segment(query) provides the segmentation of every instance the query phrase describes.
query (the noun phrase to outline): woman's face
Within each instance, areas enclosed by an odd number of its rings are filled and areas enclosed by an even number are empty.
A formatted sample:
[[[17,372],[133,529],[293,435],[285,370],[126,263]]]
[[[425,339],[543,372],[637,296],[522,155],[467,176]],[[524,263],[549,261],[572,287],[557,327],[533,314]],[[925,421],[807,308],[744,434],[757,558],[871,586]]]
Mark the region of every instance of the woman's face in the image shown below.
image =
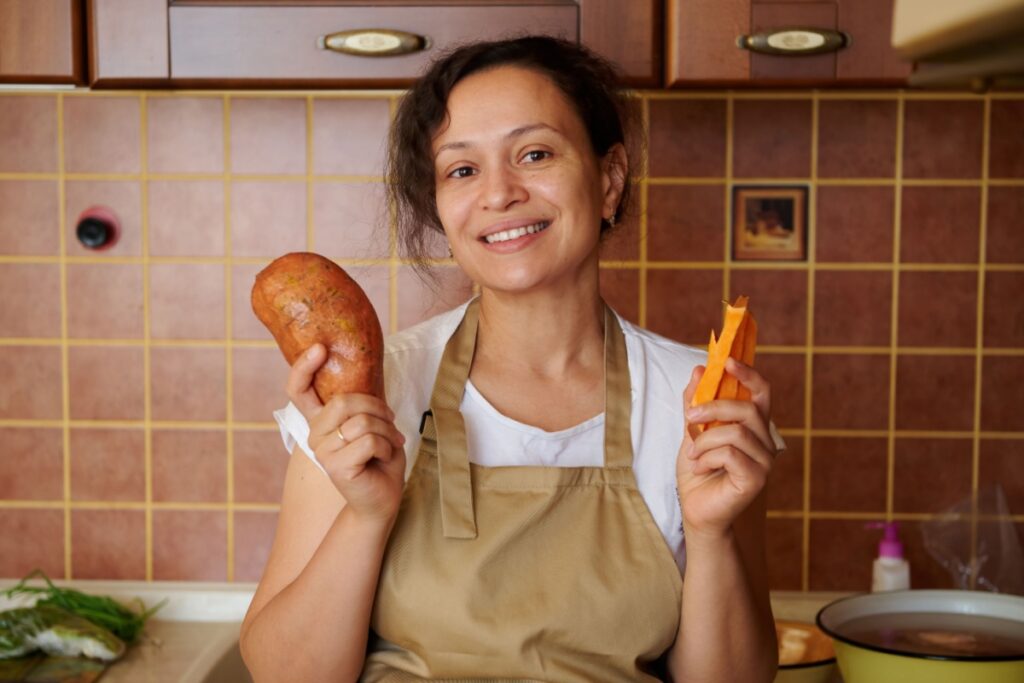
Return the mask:
[[[449,118],[433,140],[437,211],[456,259],[472,280],[491,290],[525,292],[580,279],[587,269],[596,267],[600,220],[614,214],[624,177],[625,154],[620,145],[600,161],[593,152],[586,129],[567,98],[546,76],[520,67],[499,67],[468,76],[454,87],[447,103]]]

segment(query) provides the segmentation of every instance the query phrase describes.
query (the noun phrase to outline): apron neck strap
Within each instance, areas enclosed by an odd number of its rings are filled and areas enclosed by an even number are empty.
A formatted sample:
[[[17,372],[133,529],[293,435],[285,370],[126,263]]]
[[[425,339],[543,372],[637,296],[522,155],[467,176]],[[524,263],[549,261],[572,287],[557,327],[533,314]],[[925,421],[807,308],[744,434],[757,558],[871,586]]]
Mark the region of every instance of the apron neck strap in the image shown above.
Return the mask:
[[[472,364],[476,343],[479,318],[479,299],[475,299],[467,306],[463,319],[445,347],[430,401],[432,420],[423,433],[425,439],[436,434],[438,466],[444,537],[474,539],[477,534],[473,504],[471,474],[464,420],[459,410]],[[632,394],[625,339],[616,315],[605,304],[604,335],[605,385],[605,468],[632,468],[633,458],[630,431]]]

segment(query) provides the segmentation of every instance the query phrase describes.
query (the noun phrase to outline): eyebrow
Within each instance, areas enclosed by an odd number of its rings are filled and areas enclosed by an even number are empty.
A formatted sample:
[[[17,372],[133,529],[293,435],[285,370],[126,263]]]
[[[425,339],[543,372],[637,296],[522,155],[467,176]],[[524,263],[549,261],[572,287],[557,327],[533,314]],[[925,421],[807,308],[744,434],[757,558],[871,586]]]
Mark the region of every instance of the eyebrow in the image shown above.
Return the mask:
[[[509,140],[537,130],[549,130],[561,136],[561,132],[547,124],[541,123],[535,123],[519,127],[512,130],[504,136],[506,140]],[[473,146],[473,143],[462,141],[455,141],[441,145],[435,154],[435,157],[445,150],[454,149],[465,149]]]

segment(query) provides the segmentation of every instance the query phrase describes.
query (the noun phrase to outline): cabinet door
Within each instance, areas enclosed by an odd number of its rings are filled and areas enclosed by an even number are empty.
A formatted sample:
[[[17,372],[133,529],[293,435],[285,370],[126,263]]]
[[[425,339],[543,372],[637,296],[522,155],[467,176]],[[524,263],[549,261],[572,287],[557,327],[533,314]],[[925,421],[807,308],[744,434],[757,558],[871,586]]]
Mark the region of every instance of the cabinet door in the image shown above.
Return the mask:
[[[0,0],[0,82],[11,83],[81,84],[85,83],[82,0]]]
[[[158,85],[166,82],[170,74],[169,66],[167,32],[167,0],[89,0],[89,56],[91,85],[102,87],[114,86],[131,87],[138,85]]]
[[[890,44],[893,0],[667,0],[667,86],[701,86],[784,85],[815,86],[868,84],[903,86],[913,66],[902,61]],[[849,38],[847,45],[832,53],[782,56],[752,52],[738,47],[737,41],[742,36],[782,29],[809,29],[843,32]]]

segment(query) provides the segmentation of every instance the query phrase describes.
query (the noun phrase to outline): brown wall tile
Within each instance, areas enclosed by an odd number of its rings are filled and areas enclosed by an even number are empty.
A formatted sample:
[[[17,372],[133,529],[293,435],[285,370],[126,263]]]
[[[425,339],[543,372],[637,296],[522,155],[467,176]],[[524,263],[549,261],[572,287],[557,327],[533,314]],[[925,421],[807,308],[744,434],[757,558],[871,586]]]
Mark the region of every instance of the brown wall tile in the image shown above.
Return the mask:
[[[803,439],[799,437],[792,437],[786,440],[787,446],[785,450],[776,457],[769,475],[766,491],[767,506],[769,510],[786,511],[803,510],[803,495],[804,455]]]
[[[980,443],[979,472],[979,489],[998,486],[1002,488],[1009,514],[1024,515],[1024,440],[1016,439],[982,439]]]
[[[65,184],[66,190],[65,235],[67,255],[100,258],[142,255],[142,238],[141,183],[134,181],[67,180]],[[120,223],[120,232],[117,242],[105,249],[99,251],[86,248],[77,240],[76,229],[79,217],[83,211],[95,206],[106,207],[114,213]]]
[[[864,528],[865,522],[856,520],[811,519],[809,534],[809,589],[813,591],[868,591],[871,585],[872,562],[877,553],[877,533]]]
[[[639,217],[631,211],[624,214],[614,228],[602,234],[599,246],[599,258],[603,261],[607,260],[620,261],[634,261],[640,258],[640,224]],[[639,190],[638,186],[634,198],[638,201]]]
[[[1024,239],[1021,234],[1020,226],[1021,216],[1024,216],[1024,191],[1019,187],[990,187],[988,196],[986,241],[987,261],[994,263],[1024,263]]]
[[[884,512],[886,504],[887,457],[887,440],[883,438],[846,438],[816,437],[811,441],[810,510],[836,512]]]
[[[155,429],[152,433],[152,490],[153,500],[159,502],[179,502],[212,503],[225,502],[227,498],[227,480],[226,435],[223,430],[211,430]]]
[[[143,378],[143,349],[139,347],[116,347],[85,346],[68,348],[70,398],[70,415],[72,419],[142,419],[144,415]]]
[[[38,264],[2,263],[0,267],[0,292],[5,293],[0,299],[0,337],[60,337],[60,270],[57,264]]]
[[[384,185],[380,183],[347,184],[343,183],[314,183],[313,190],[312,218],[314,229],[313,250],[332,258],[388,258],[390,251],[388,228],[388,215],[384,198]]]
[[[725,190],[723,185],[648,185],[647,225],[648,229],[647,258],[651,261],[722,261],[724,257]]]
[[[226,356],[223,348],[157,347],[151,350],[151,390],[152,418],[156,420],[226,420]]]
[[[970,272],[926,272],[904,271],[899,274],[899,317],[898,342],[900,346],[947,347],[973,347],[976,343],[977,274]]]
[[[234,537],[235,541],[234,558],[234,581],[257,581],[261,578],[274,538],[278,516],[277,512],[253,511],[235,511],[234,516]]]
[[[910,581],[912,589],[952,589],[957,588],[948,572],[926,548],[924,538],[926,526],[933,522],[902,521],[900,525],[900,534],[904,547],[904,554],[910,566]],[[966,523],[953,521],[948,523],[960,529],[960,538],[968,540],[970,532]],[[965,559],[970,557],[969,546],[962,546],[955,551],[958,557]]]
[[[1021,388],[1024,384],[1024,357],[1012,357],[986,356],[982,362],[981,403],[980,430],[985,431],[1024,431],[1024,412],[1021,408]]]
[[[803,537],[803,522],[799,519],[769,518],[766,527],[766,549],[770,589],[775,590],[801,590]]]
[[[233,375],[232,379],[233,403],[233,417],[235,421],[271,421],[273,411],[283,408],[289,401],[284,389],[289,367],[280,351],[275,348],[236,348],[232,350],[233,356]]]
[[[608,305],[620,315],[631,322],[637,324],[639,320],[639,271],[635,269],[619,269],[601,268],[600,273],[600,281],[601,295]]]
[[[145,580],[145,513],[140,510],[101,510],[86,509],[71,511],[71,549],[72,577],[78,579],[108,579]]]
[[[905,262],[950,263],[977,263],[979,255],[980,191],[975,187],[904,187],[901,214],[901,260]]]
[[[816,271],[815,279],[814,345],[851,346],[889,346],[891,339],[892,273],[879,271]]]
[[[905,104],[903,173],[905,178],[977,178],[981,176],[983,109],[981,101],[946,100],[909,100]]]
[[[1008,347],[1019,348],[1024,347],[1024,278],[1024,272],[987,272],[985,276],[984,303],[984,322],[983,339],[985,347]]]
[[[158,580],[181,581],[225,581],[227,577],[226,526],[226,511],[158,510],[153,512],[153,579]]]
[[[230,100],[230,140],[231,172],[236,173],[306,174],[306,102],[304,98],[261,98],[235,97]]]
[[[223,339],[225,335],[225,270],[222,264],[164,264],[156,263],[149,266],[150,288],[150,336],[155,339]]]
[[[813,363],[813,375],[812,424],[814,428],[849,429],[885,429],[888,425],[888,406],[889,366],[890,361],[888,355],[858,355],[816,354]]]
[[[312,122],[313,170],[315,174],[382,176],[387,133],[391,118],[389,101],[385,99],[338,99],[316,98],[313,102]]]
[[[15,509],[6,509],[0,516],[0,577],[22,577],[39,568],[52,578],[64,577],[64,514],[62,510],[44,509]]]
[[[224,183],[219,180],[198,180],[194,181],[152,181],[148,184],[149,254],[156,256],[225,256],[224,203]]]
[[[0,500],[60,500],[63,496],[63,435],[61,429],[25,427],[7,427],[0,430]],[[6,515],[11,510],[3,510]]]
[[[890,187],[856,186],[820,186],[817,191],[817,219],[815,228],[816,248],[816,260],[826,262],[891,262],[893,257],[894,190]]]
[[[0,230],[0,253],[16,255],[57,255],[59,251],[60,229],[60,212],[58,182],[49,180],[0,180]]]
[[[895,170],[895,158],[897,123],[897,102],[889,100],[822,100],[819,105],[818,176],[832,178],[870,178],[893,177]]]
[[[801,345],[805,343],[807,326],[807,272],[800,270],[765,270],[744,269],[730,271],[730,300],[741,295],[750,296],[750,308],[757,321],[757,343],[764,345]]]
[[[1024,119],[1024,100],[994,100],[991,105],[990,136],[989,175],[994,178],[1024,178],[1024,137],[1021,124]]]
[[[649,103],[650,147],[650,160],[649,175],[653,177],[673,176],[680,177],[723,177],[725,173],[726,119],[726,104],[724,100],[654,100]]]
[[[234,498],[236,502],[253,503],[280,503],[283,491],[283,485],[289,459],[289,453],[283,444],[279,431],[275,430],[265,431],[235,430],[234,435]]]
[[[65,171],[73,173],[139,173],[141,169],[141,137],[140,102],[138,97],[105,96],[101,97],[64,97],[64,131]]]
[[[4,389],[0,394],[0,419],[60,419],[62,414],[61,390],[61,349],[53,347],[10,346],[0,346],[0,377],[4,377]]]
[[[804,427],[806,359],[804,354],[775,354],[759,352],[755,360],[755,368],[770,382],[772,401],[772,417],[778,428],[800,428]]]
[[[722,273],[718,270],[672,270],[648,270],[647,275],[647,295],[648,299],[647,326],[650,330],[674,340],[706,348],[711,330],[720,328],[722,313]]]
[[[66,266],[67,271],[68,335],[72,338],[115,339],[140,339],[144,336],[143,303],[143,270],[141,265],[111,263],[107,264],[81,264],[71,263]]]
[[[50,95],[8,95],[0,97],[0,172],[53,172],[58,170],[57,119],[57,97]]]
[[[900,355],[897,360],[895,412],[895,428],[902,430],[971,430],[973,425],[973,417],[975,374],[975,361],[973,357],[957,356],[934,356]]]
[[[220,96],[206,97],[151,97],[147,99],[148,169],[150,173],[222,173],[224,169],[224,131],[223,100]]]
[[[77,501],[145,501],[145,493],[144,432],[139,429],[80,429],[74,428],[70,430],[71,498]]]
[[[811,142],[811,100],[738,100],[734,102],[733,129],[734,177],[778,177],[803,178],[810,176]]]
[[[894,478],[893,483],[894,494],[893,507],[896,513],[941,513],[971,494],[972,441],[968,439],[934,439],[896,438],[895,443]]]
[[[231,253],[236,256],[253,257],[276,257],[292,251],[302,251],[306,249],[306,188],[302,182],[233,182],[231,192]]]

